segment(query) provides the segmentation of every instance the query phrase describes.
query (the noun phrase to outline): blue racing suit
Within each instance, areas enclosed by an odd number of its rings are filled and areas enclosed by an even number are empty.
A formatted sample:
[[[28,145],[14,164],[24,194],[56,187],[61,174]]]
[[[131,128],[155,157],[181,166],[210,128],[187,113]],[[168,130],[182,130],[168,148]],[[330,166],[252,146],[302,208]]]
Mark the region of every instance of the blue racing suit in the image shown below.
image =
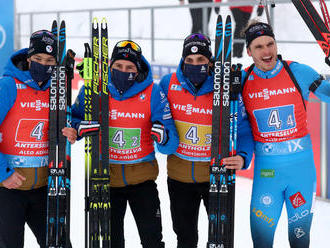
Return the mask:
[[[245,70],[242,75],[244,85],[242,94],[253,132],[255,143],[255,162],[253,188],[250,212],[251,229],[254,247],[267,248],[272,247],[275,230],[282,211],[283,204],[285,201],[288,217],[289,240],[291,247],[309,247],[311,225],[313,214],[313,204],[316,193],[316,171],[314,163],[311,139],[307,129],[307,118],[305,105],[311,90],[322,101],[330,102],[330,82],[321,79],[319,74],[308,66],[294,62],[288,63],[290,69],[299,87],[296,86],[292,78],[284,67],[282,61],[278,60],[273,70],[264,72],[255,67],[248,76]]]

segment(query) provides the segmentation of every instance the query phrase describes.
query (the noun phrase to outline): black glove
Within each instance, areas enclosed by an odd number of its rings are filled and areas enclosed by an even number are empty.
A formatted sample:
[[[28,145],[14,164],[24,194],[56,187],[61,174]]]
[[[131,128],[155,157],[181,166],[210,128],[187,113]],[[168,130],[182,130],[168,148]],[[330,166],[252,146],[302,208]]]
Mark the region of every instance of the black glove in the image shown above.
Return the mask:
[[[151,133],[151,137],[154,141],[158,143],[158,144],[165,145],[168,140],[167,132],[166,131],[164,125],[159,122],[154,122],[152,126]]]
[[[261,16],[262,15],[264,10],[264,6],[260,5],[259,5],[257,9],[257,16]]]
[[[218,15],[220,11],[220,7],[214,7],[215,13]]]
[[[100,124],[96,121],[81,121],[79,126],[78,129],[78,134],[81,138],[82,137],[97,135],[99,132],[100,128]]]
[[[232,64],[231,71],[231,75],[230,73],[232,85],[232,93],[238,95],[241,91],[241,79],[242,73],[241,68],[242,70],[242,64],[238,63],[239,64]]]

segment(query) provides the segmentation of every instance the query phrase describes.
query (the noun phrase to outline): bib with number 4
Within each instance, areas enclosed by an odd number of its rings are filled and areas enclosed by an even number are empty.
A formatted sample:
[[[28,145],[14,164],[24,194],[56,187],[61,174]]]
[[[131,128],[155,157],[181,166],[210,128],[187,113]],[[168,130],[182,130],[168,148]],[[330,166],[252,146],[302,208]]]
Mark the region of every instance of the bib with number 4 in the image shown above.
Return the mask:
[[[24,157],[40,157],[35,161],[43,161],[48,155],[48,137],[49,115],[49,90],[44,91],[32,89],[16,79],[17,97],[13,106],[7,114],[6,117],[0,127],[1,140],[0,141],[0,152],[6,155],[10,155],[11,159],[15,160],[16,156],[20,160]],[[34,164],[35,167],[44,166],[44,162],[43,165]]]
[[[307,117],[301,96],[298,90],[295,86],[286,70],[285,70],[283,66],[279,73],[275,77],[266,79],[259,77],[253,70],[244,86],[243,94],[244,103],[250,120],[253,133],[255,140],[263,143],[272,142],[280,142],[303,137],[308,134],[307,127]]]

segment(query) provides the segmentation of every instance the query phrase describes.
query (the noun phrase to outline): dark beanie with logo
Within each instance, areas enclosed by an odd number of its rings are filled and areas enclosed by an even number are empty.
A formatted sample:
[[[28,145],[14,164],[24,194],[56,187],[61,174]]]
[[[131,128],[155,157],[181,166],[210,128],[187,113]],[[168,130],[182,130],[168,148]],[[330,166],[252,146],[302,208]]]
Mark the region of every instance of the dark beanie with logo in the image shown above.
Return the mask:
[[[185,38],[183,46],[183,50],[182,55],[183,61],[188,55],[195,54],[199,54],[203,55],[208,59],[210,60],[212,56],[211,47],[211,42],[208,36],[198,33],[194,33]]]
[[[260,22],[258,22],[254,24],[249,26],[245,31],[246,45],[246,47],[249,47],[253,40],[261,36],[269,36],[275,39],[275,36],[272,28],[269,24]]]
[[[129,42],[133,42],[128,40],[127,44],[123,47],[120,47],[116,45],[115,46],[113,50],[110,62],[110,68],[112,67],[113,63],[117,60],[126,60],[130,61],[136,65],[138,72],[142,72],[143,71],[142,66],[142,52],[140,48],[139,47],[139,51],[134,50]],[[119,41],[117,44],[120,43]]]
[[[33,33],[30,38],[30,43],[28,51],[28,57],[30,57],[33,55],[40,53],[44,53],[53,56],[55,59],[57,56],[57,40],[56,36],[51,33],[50,31],[46,30],[41,30]]]

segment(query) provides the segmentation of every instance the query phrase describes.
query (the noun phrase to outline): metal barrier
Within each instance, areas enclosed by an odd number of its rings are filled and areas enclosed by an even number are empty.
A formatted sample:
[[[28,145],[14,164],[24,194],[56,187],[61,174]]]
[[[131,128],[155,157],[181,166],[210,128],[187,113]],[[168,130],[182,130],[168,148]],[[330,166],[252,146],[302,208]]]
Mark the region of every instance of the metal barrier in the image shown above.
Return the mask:
[[[165,38],[156,37],[155,32],[155,11],[158,10],[171,9],[175,10],[178,9],[201,8],[203,9],[203,32],[207,34],[207,8],[212,7],[223,7],[249,5],[254,6],[259,4],[259,0],[236,0],[222,3],[200,3],[181,5],[148,6],[140,7],[116,8],[92,9],[88,10],[84,9],[56,11],[48,11],[16,12],[15,47],[17,49],[21,48],[21,39],[25,37],[26,39],[32,33],[36,25],[34,18],[41,15],[45,17],[47,16],[53,18],[49,20],[55,19],[60,20],[61,16],[69,14],[84,14],[87,21],[86,24],[90,24],[92,22],[92,18],[101,12],[104,13],[127,12],[127,29],[128,31],[126,36],[120,37],[113,36],[114,39],[130,39],[141,38],[132,36],[132,12],[147,10],[150,14],[150,36],[142,38],[145,40],[151,40],[151,61],[155,61],[155,40],[167,40],[182,41],[182,38],[178,37],[172,38]],[[302,43],[311,44],[317,42],[311,41],[278,40],[276,41],[279,43]],[[68,38],[83,38],[90,39],[90,34],[88,33],[81,35],[67,35]],[[270,7],[270,15],[274,29],[277,29],[274,25],[274,9]],[[291,3],[291,0],[276,0],[276,4],[284,4]],[[23,25],[30,27],[26,34],[21,33]]]

